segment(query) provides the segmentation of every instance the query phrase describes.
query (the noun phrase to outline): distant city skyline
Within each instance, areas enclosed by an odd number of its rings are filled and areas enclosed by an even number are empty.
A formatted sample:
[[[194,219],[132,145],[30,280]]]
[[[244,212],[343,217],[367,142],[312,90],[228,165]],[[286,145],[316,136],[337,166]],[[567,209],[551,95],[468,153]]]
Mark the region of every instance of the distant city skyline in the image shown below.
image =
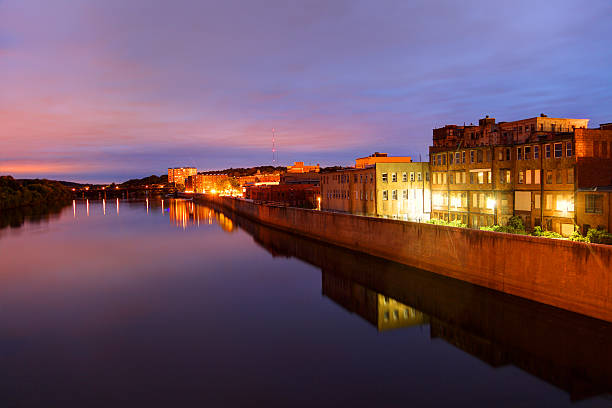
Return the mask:
[[[610,46],[612,5],[609,1],[528,1],[502,2],[406,1],[210,2],[143,0],[72,1],[0,0],[0,173],[22,178],[42,177],[83,182],[109,182],[165,174],[168,167],[192,166],[205,170],[272,164],[272,128],[276,129],[277,166],[299,161],[324,166],[354,164],[354,159],[377,151],[426,160],[433,127],[474,122],[488,114],[502,122],[534,117],[543,112],[552,117],[588,118],[591,128],[612,120],[612,50]]]

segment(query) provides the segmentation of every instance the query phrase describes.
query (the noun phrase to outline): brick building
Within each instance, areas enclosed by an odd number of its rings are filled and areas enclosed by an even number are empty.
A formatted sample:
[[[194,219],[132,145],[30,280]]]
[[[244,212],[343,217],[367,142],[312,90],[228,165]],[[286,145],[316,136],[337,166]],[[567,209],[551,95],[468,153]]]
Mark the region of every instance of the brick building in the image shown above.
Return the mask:
[[[273,203],[294,207],[316,209],[318,206],[320,195],[320,190],[319,186],[305,184],[287,185],[278,184],[280,185],[270,185],[250,186],[246,187],[245,198],[258,202]]]
[[[568,236],[574,229],[574,225],[582,225],[580,212],[575,209],[582,189],[612,185],[612,157],[609,150],[612,145],[612,131],[603,126],[598,129],[586,129],[589,119],[569,119],[541,117],[496,124],[493,118],[480,119],[478,126],[460,126],[450,125],[434,130],[433,144],[430,148],[430,161],[432,176],[432,218],[451,220],[459,219],[474,229],[481,226],[506,223],[511,215],[520,215],[528,228],[539,226]]]

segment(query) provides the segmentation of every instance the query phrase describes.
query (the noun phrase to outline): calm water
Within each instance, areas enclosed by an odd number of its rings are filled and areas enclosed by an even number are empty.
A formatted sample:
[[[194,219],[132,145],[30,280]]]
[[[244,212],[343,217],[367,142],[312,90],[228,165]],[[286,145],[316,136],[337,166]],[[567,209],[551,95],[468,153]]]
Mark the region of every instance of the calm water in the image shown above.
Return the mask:
[[[46,212],[6,213],[0,214],[0,407],[27,406],[200,406],[215,407],[274,406],[365,406],[369,407],[430,406],[587,407],[612,405],[612,325],[374,258],[295,237],[184,200],[148,201],[89,201]]]

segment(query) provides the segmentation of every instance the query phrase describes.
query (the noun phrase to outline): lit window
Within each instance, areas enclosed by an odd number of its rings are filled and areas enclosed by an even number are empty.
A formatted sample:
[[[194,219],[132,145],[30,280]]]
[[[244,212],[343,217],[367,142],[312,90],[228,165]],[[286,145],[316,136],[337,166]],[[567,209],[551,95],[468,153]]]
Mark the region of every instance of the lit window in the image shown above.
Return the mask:
[[[521,171],[519,171],[518,176],[518,182],[519,184],[523,184],[524,182],[524,173],[521,169]]]
[[[484,184],[484,172],[478,172],[478,184]]]

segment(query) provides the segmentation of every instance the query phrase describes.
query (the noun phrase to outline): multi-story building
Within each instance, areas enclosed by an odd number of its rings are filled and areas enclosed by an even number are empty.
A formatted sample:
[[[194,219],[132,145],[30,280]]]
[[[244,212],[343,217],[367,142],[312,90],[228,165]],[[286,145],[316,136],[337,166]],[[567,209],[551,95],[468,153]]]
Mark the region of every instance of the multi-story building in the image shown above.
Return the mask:
[[[215,190],[223,189],[229,182],[229,176],[225,174],[213,174],[199,173],[195,175],[190,175],[185,181],[185,190],[197,193],[204,193],[209,192]]]
[[[356,168],[348,168],[321,174],[321,210],[336,211],[368,216],[375,216],[398,219],[420,221],[429,219],[430,205],[430,183],[428,163],[413,163],[409,157],[389,157],[385,154],[376,153],[368,158],[356,159]]]
[[[612,161],[606,146],[612,144],[612,129],[586,129],[589,119],[566,119],[541,117],[495,124],[495,119],[489,118],[481,119],[478,126],[460,126],[450,125],[434,130],[433,145],[430,149],[430,161],[432,176],[432,217],[451,221],[457,219],[474,228],[487,225],[505,224],[512,215],[520,215],[529,229],[539,225],[545,229],[568,235],[574,231],[574,225],[580,225],[575,206],[579,189],[612,185]]]
[[[185,185],[185,179],[190,176],[197,174],[197,169],[190,167],[181,167],[179,168],[168,168],[168,183],[170,184],[177,185],[182,184],[180,185]]]

